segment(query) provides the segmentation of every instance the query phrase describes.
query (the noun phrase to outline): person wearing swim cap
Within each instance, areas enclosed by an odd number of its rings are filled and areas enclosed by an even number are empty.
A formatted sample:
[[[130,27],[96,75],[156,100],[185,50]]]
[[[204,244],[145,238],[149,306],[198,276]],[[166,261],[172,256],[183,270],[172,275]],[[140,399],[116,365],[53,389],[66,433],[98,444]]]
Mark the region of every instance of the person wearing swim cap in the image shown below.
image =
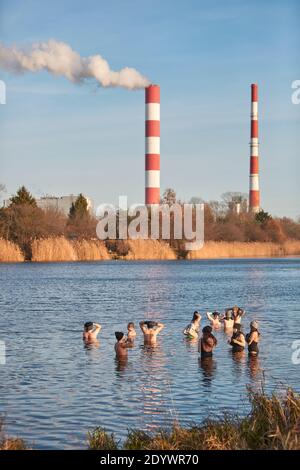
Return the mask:
[[[202,330],[202,336],[199,342],[198,349],[199,353],[201,353],[201,359],[207,358],[213,356],[213,351],[217,345],[217,340],[213,334],[212,333],[212,327],[210,326],[205,326]]]
[[[128,355],[128,348],[130,347],[130,343],[128,342],[127,341],[126,335],[122,332],[115,332],[115,336],[117,340],[115,344],[115,350],[117,359],[126,359]]]
[[[198,339],[199,335],[199,331],[201,319],[201,314],[197,311],[195,311],[191,322],[184,330],[183,333],[189,341],[190,340],[194,340]]]
[[[84,324],[83,339],[86,343],[91,343],[96,341],[97,339],[97,337],[101,329],[101,325],[96,323],[91,322],[87,322]]]
[[[233,327],[233,334],[231,338],[228,342],[232,347],[232,352],[235,353],[239,353],[244,351],[245,347],[245,337],[242,331],[241,330],[241,325],[237,323],[235,323]]]
[[[219,312],[215,311],[213,312],[208,312],[206,313],[207,317],[208,318],[213,329],[218,329],[221,327],[220,316]]]
[[[258,330],[258,322],[254,320],[250,324],[250,331],[246,336],[246,341],[248,345],[248,352],[250,356],[257,356],[259,352],[258,344],[260,340],[260,333]]]
[[[230,311],[229,310],[225,312],[225,316],[224,314],[220,319],[223,324],[224,328],[224,331],[228,332],[232,331],[234,323],[234,319],[233,319]]]
[[[144,343],[147,344],[154,344],[156,343],[157,335],[161,332],[164,327],[164,324],[158,322],[148,321],[143,321],[139,323],[141,329],[144,335]]]

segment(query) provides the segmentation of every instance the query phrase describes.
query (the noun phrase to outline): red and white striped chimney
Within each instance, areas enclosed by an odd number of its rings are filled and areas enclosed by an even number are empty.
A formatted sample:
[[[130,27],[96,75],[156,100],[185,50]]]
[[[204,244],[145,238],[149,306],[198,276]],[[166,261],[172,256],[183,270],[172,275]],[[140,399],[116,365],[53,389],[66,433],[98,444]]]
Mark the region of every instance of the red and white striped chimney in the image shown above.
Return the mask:
[[[258,128],[258,88],[257,84],[251,84],[251,131],[250,154],[250,177],[249,200],[249,211],[255,213],[259,212],[260,208],[260,200],[259,177],[259,157]]]
[[[160,87],[157,85],[150,85],[145,90],[145,103],[146,108],[145,127],[145,204],[148,205],[160,204]]]

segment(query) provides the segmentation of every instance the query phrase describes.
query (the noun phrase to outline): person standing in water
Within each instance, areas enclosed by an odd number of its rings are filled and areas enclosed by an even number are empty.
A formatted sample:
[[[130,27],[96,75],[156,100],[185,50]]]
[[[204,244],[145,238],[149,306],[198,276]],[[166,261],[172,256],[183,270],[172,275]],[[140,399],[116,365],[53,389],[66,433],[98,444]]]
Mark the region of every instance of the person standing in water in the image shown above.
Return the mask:
[[[188,338],[186,339],[193,340],[198,339],[199,333],[200,324],[201,320],[201,316],[199,312],[195,310],[191,323],[184,329],[183,334]]]
[[[143,321],[139,323],[141,329],[144,335],[144,343],[147,344],[154,344],[156,343],[157,335],[161,332],[164,327],[164,324],[158,322],[148,321]]]
[[[127,341],[132,342],[134,342],[135,338],[137,334],[135,330],[135,326],[133,322],[129,322],[127,328],[128,333],[127,334]]]
[[[122,332],[115,332],[115,336],[117,340],[116,344],[115,342],[115,346],[116,358],[119,360],[123,360],[127,359],[128,355],[128,349],[130,346],[130,342],[127,341],[126,335]]]
[[[212,357],[213,353],[213,351],[217,345],[217,340],[213,334],[212,333],[212,327],[210,326],[205,326],[202,330],[202,336],[199,342],[198,349],[199,353],[201,353],[201,359]]]
[[[258,344],[260,340],[260,333],[258,330],[258,322],[253,320],[250,324],[250,331],[246,336],[246,341],[248,345],[248,352],[250,356],[257,356],[259,352]]]
[[[84,324],[83,339],[86,343],[91,343],[97,341],[97,337],[101,329],[102,328],[100,324],[95,323],[91,322],[87,322]]]
[[[225,315],[227,312],[231,312],[232,317],[234,321],[234,323],[239,324],[241,324],[242,317],[246,314],[245,310],[235,305],[234,307],[226,309],[225,311]]]
[[[244,351],[245,347],[245,337],[241,330],[241,325],[236,323],[235,323],[233,327],[233,334],[231,338],[228,342],[232,347],[232,352],[235,353],[239,353]]]
[[[219,312],[215,311],[213,313],[209,312],[206,313],[207,317],[208,318],[213,329],[218,329],[221,327],[220,316]]]
[[[234,323],[234,319],[232,318],[231,313],[230,311],[226,311],[225,315],[222,316],[220,320],[221,320],[222,323],[223,321],[224,331],[232,331]]]

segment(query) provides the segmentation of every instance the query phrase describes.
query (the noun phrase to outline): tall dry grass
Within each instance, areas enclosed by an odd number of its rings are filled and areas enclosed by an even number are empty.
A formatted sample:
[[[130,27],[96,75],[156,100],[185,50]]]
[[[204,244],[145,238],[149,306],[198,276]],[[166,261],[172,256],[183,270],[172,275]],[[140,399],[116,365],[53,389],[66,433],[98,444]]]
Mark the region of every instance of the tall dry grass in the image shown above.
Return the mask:
[[[77,261],[106,260],[110,258],[106,248],[102,242],[98,240],[89,240],[71,241],[63,237],[53,237],[45,239],[37,239],[32,242],[32,262],[52,262]]]
[[[283,243],[283,250],[285,255],[300,255],[300,240],[287,240],[287,241]]]
[[[77,259],[76,253],[72,244],[70,241],[63,237],[50,237],[52,238],[41,239],[37,239],[33,241],[31,246],[32,252],[32,256],[31,261],[36,262],[49,262],[72,261],[76,261]]]
[[[24,256],[19,247],[19,246],[7,240],[1,239],[0,237],[0,262],[23,262],[24,260]]]
[[[6,436],[5,436],[3,428],[4,426],[3,420],[4,419],[0,418],[0,451],[3,450],[25,450],[28,448],[26,444],[23,440],[24,439],[16,438],[10,438]]]
[[[266,395],[263,390],[257,392],[249,391],[249,398],[251,406],[251,412],[245,417],[239,417],[233,414],[228,414],[215,420],[208,419],[198,426],[194,425],[184,429],[178,423],[168,430],[159,430],[153,433],[141,431],[129,431],[122,449],[131,450],[242,450],[300,450],[300,396],[291,389],[287,389],[284,394],[278,395],[274,394],[270,396]],[[93,432],[88,434],[89,448],[96,450],[108,450],[118,448],[118,442],[113,434],[108,435],[103,428],[96,428]]]
[[[188,259],[202,259],[225,258],[236,258],[259,257],[271,257],[291,255],[300,255],[300,241],[294,240],[290,240],[280,244],[269,242],[216,242],[210,241],[206,242],[201,250],[190,251],[187,256]]]
[[[168,244],[162,241],[154,240],[145,240],[139,239],[137,240],[128,240],[129,253],[124,257],[127,260],[174,260],[178,258],[175,253]]]
[[[76,255],[78,261],[89,261],[106,260],[110,259],[109,254],[103,242],[99,240],[82,240],[80,241],[75,241],[73,244]]]

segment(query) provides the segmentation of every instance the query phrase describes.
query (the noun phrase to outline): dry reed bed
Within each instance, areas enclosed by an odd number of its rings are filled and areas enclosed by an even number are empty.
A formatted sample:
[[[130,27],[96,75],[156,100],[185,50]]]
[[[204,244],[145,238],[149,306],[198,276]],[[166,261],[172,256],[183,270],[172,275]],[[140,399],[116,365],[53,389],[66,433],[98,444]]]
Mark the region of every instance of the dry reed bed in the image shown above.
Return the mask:
[[[128,240],[129,253],[123,259],[130,260],[174,260],[178,258],[175,253],[167,243],[161,241],[153,240],[144,240]]]
[[[51,238],[34,240],[32,243],[32,257],[31,261],[36,262],[52,262],[75,261],[87,261],[106,260],[110,258],[106,248],[102,242],[98,240],[89,240],[71,241],[63,237]]]
[[[0,237],[0,262],[23,262],[24,260],[24,256],[21,251],[18,245],[15,244],[7,240],[1,239]]]
[[[203,259],[226,258],[236,258],[259,257],[271,257],[291,255],[300,255],[300,241],[294,240],[290,240],[280,244],[265,242],[216,242],[210,241],[206,242],[201,250],[190,251],[187,256],[187,259]]]

